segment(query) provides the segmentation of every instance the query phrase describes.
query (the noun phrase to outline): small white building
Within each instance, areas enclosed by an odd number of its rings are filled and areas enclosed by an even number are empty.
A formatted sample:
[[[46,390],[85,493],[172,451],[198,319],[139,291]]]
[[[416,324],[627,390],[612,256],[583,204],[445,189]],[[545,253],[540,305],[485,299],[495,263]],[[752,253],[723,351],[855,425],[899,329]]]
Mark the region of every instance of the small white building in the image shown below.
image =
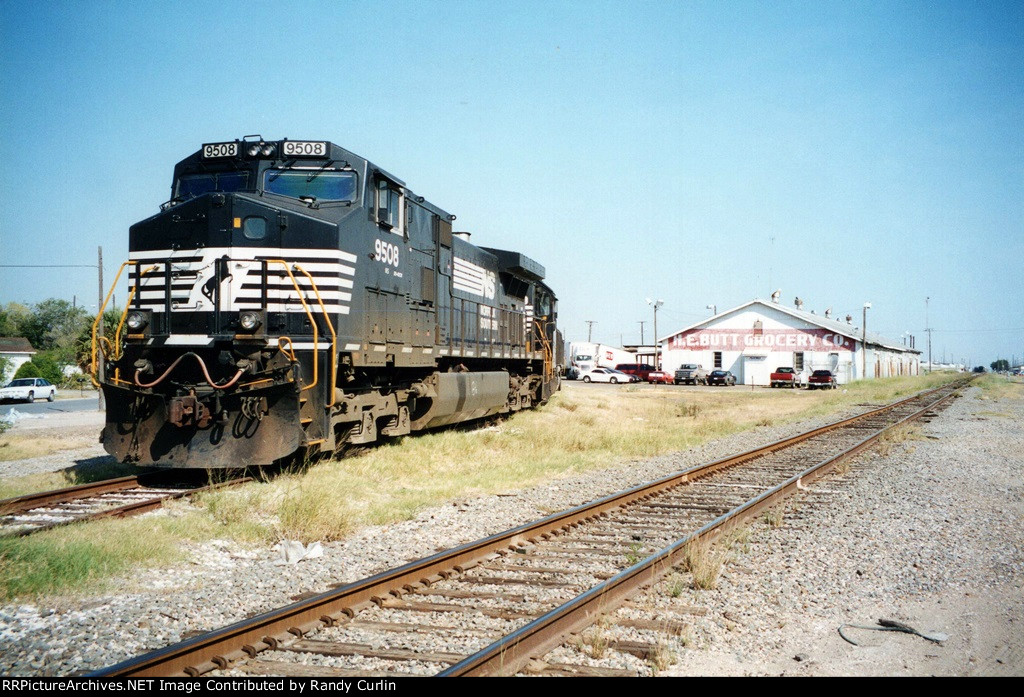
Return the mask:
[[[682,329],[661,339],[663,345],[662,364],[664,370],[671,372],[686,362],[699,364],[709,371],[719,369],[731,371],[741,384],[769,385],[769,375],[779,367],[790,366],[806,376],[813,370],[828,369],[836,375],[839,383],[847,383],[856,379],[920,374],[920,351],[868,331],[865,342],[862,330],[852,325],[852,317],[847,316],[847,322],[773,302],[756,299]]]
[[[6,385],[21,365],[30,361],[37,352],[26,338],[20,337],[0,337],[0,356],[9,359],[8,369],[0,378],[0,384]]]

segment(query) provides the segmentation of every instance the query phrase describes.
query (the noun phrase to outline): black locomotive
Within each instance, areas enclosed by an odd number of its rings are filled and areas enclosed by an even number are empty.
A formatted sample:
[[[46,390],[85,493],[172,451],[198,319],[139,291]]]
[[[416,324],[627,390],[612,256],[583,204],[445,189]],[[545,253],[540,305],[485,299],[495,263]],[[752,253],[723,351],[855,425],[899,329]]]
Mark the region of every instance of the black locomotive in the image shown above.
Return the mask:
[[[521,253],[473,246],[451,226],[454,217],[411,192],[402,181],[366,160],[326,141],[268,141],[250,135],[232,142],[210,143],[175,166],[171,198],[157,214],[130,228],[130,299],[115,336],[94,339],[94,365],[107,402],[106,424],[101,437],[107,451],[122,461],[167,467],[237,467],[269,464],[299,452],[332,453],[344,447],[543,404],[558,387],[562,340],[556,326],[556,297],[544,283],[544,268]]]

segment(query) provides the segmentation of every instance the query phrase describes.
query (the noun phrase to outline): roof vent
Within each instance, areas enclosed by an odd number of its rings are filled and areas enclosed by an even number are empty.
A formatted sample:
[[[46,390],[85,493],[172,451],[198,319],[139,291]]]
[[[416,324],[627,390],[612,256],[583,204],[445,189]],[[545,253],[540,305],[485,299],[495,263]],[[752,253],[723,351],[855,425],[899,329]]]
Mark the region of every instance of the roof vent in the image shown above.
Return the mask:
[[[830,307],[825,310],[825,317],[830,319],[832,311],[832,307]]]
[[[454,236],[466,241],[470,241],[469,240],[471,236],[471,233],[467,231],[457,231],[452,233]]]
[[[804,303],[803,302],[799,297],[795,297],[794,302],[794,304],[797,309],[801,309]]]
[[[848,314],[845,317],[847,324],[852,324],[852,315]]]
[[[778,304],[781,296],[781,289],[777,290],[771,294],[771,299],[774,303]]]

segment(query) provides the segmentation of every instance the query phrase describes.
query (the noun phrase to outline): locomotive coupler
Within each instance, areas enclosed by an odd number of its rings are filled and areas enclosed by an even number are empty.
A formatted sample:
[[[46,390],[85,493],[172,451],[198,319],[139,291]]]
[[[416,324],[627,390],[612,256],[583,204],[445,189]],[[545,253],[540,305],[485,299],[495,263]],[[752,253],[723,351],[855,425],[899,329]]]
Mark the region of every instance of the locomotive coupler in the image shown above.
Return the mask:
[[[168,405],[168,421],[173,424],[182,428],[194,426],[201,428],[208,426],[211,420],[211,412],[204,404],[197,399],[194,393],[187,396],[172,397]]]

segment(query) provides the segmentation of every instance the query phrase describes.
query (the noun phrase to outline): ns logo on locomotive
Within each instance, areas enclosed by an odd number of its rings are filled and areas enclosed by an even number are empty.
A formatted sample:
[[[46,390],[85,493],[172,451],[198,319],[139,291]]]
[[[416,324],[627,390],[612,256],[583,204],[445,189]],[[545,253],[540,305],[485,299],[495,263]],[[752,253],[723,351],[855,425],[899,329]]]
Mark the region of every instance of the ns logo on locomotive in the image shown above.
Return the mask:
[[[130,297],[114,337],[93,336],[93,370],[107,400],[106,423],[101,438],[107,451],[122,461],[166,467],[237,467],[269,464],[296,453],[332,453],[343,447],[544,404],[558,387],[562,340],[556,326],[556,298],[544,280],[544,268],[521,253],[474,246],[452,228],[453,216],[411,192],[402,181],[370,162],[326,141],[270,141],[248,136],[232,142],[210,143],[175,166],[171,198],[157,214],[130,227],[129,269]]]

